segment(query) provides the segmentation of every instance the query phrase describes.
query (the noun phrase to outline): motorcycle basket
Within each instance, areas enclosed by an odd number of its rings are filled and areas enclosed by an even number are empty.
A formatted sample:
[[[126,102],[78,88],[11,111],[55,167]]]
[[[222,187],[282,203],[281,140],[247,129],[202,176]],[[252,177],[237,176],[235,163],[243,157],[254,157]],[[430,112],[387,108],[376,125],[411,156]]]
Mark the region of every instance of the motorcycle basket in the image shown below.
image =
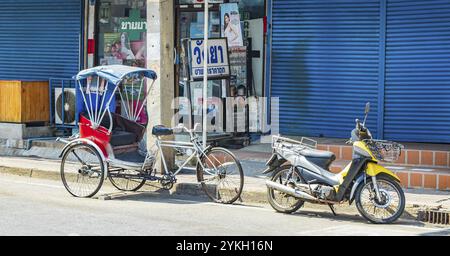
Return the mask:
[[[364,140],[364,141],[367,146],[371,151],[373,155],[377,160],[387,162],[396,162],[401,154],[401,150],[405,147],[404,146],[398,143],[390,141],[382,140],[374,140],[370,139],[372,140]]]

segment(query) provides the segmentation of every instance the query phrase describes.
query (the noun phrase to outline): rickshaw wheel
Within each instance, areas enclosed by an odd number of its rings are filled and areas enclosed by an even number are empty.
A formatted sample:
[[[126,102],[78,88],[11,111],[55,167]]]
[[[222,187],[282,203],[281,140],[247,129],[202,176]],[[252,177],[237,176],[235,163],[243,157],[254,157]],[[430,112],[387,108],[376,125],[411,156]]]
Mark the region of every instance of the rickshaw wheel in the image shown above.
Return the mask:
[[[99,152],[92,146],[88,144],[75,144],[67,149],[62,156],[60,171],[63,184],[68,192],[73,196],[87,198],[94,196],[100,189],[103,183],[105,171],[103,161]]]
[[[139,178],[133,179],[135,178],[124,178],[116,175],[137,175],[140,173],[139,172],[132,170],[126,170],[120,169],[122,170],[111,170],[107,173],[109,173],[108,177],[113,186],[117,189],[123,191],[137,191],[145,185],[146,181],[145,179]]]

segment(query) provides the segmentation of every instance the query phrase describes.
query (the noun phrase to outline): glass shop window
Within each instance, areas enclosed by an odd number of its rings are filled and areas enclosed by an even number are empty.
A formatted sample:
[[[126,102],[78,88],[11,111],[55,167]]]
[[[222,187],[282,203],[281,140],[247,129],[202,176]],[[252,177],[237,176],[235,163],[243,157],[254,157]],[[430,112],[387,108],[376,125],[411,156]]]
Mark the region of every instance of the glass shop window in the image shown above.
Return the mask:
[[[146,0],[100,0],[97,13],[97,49],[96,59],[97,65],[108,65],[119,64],[142,67],[146,67],[146,33],[147,29],[146,8]]]

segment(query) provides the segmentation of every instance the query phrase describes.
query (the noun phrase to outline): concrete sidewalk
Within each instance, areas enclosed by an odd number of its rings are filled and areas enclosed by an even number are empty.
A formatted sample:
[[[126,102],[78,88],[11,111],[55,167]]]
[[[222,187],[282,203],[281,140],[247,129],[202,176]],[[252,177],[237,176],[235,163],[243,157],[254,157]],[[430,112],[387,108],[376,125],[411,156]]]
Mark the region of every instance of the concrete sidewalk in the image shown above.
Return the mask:
[[[8,157],[0,156],[0,173],[4,173],[39,178],[58,180],[60,179],[60,160],[26,157]],[[261,161],[242,160],[245,177],[244,191],[242,197],[243,201],[251,202],[266,203],[266,191],[265,180],[267,178],[260,173],[264,165]],[[421,208],[438,208],[450,210],[450,193],[440,191],[417,189],[405,189],[406,202],[408,208],[414,208],[417,210]],[[190,171],[185,171],[177,176],[178,183],[174,189],[176,193],[183,193],[200,195],[202,192],[200,187],[196,181],[195,173]],[[344,207],[348,204],[343,204],[342,207]]]

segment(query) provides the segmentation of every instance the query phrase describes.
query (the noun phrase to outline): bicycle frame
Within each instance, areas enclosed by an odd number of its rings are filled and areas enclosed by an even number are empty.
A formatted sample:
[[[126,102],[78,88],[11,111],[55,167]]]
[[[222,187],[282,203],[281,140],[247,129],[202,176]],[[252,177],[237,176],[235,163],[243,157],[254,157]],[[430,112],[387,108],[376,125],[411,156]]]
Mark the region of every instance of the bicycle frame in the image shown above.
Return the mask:
[[[195,138],[191,138],[192,142],[188,142],[168,141],[162,140],[157,136],[155,144],[157,148],[157,152],[161,155],[163,167],[164,167],[164,174],[170,174],[168,169],[166,160],[164,156],[163,148],[184,149],[193,150],[193,154],[189,156],[177,170],[172,174],[175,176],[194,158],[200,159],[202,156],[206,156],[206,150],[210,147],[208,146],[205,150]],[[203,170],[204,170],[210,174],[207,170],[199,160],[198,163],[202,166]],[[212,162],[214,169],[218,168]]]

